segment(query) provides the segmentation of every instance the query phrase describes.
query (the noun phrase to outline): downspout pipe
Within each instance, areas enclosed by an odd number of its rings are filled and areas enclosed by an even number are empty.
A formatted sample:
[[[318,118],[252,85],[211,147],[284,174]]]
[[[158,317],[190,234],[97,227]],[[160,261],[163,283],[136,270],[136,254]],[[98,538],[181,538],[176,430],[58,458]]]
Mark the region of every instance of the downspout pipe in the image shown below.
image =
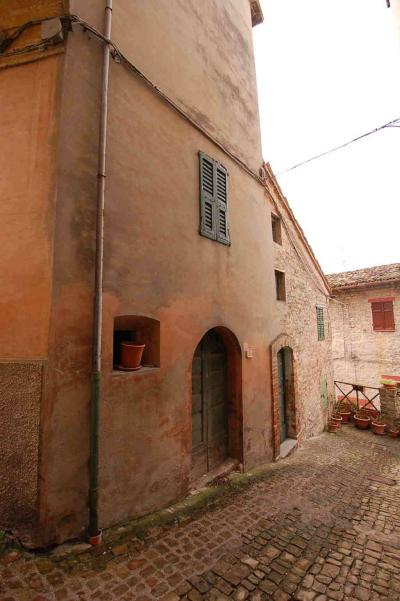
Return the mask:
[[[110,46],[108,42],[111,36],[112,14],[112,0],[105,0],[104,35],[106,39],[104,47],[101,94],[99,133],[97,192],[96,246],[95,253],[95,281],[93,319],[92,383],[91,394],[90,417],[89,496],[89,541],[93,544],[99,544],[101,540],[101,535],[98,524],[98,484],[99,462],[99,408],[101,396],[101,370],[102,348],[102,319],[103,309],[102,305],[104,238],[104,216],[106,172],[107,121],[108,111],[108,94],[110,59]]]

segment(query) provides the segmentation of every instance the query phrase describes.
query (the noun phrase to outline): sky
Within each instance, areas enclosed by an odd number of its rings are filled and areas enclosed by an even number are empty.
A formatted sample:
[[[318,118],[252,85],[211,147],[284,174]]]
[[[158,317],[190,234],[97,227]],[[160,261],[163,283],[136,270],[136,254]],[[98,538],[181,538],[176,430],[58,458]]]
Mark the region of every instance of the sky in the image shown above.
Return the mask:
[[[254,37],[263,151],[264,159],[269,162],[275,174],[315,155],[343,143],[396,118],[400,118],[400,42],[395,25],[393,11],[386,6],[386,0],[261,0],[265,23],[254,28]],[[374,134],[348,147],[277,177],[280,185],[325,273],[351,270],[400,261],[400,128],[389,128]]]

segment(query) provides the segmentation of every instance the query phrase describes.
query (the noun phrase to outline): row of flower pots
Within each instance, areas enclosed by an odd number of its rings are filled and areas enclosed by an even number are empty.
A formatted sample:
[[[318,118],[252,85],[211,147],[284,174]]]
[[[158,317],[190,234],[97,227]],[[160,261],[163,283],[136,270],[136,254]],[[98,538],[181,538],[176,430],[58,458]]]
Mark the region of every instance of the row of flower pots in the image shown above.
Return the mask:
[[[339,404],[328,422],[328,432],[336,433],[342,423],[348,423],[352,420],[356,428],[364,430],[371,428],[374,434],[383,435],[388,431],[391,437],[396,438],[399,436],[400,432],[398,429],[387,429],[386,424],[382,422],[379,411],[371,409],[361,409],[357,412],[351,411],[349,407],[344,407]]]
[[[386,433],[386,424],[382,423],[379,418],[372,418],[369,416],[359,412],[353,416],[354,425],[359,429],[365,430],[371,427],[374,434],[383,435]],[[328,431],[333,433],[337,432],[341,425],[341,424],[350,422],[350,411],[348,416],[346,413],[345,417],[336,415],[332,415],[328,423]],[[400,435],[400,430],[393,430],[389,429],[388,431],[391,437],[396,438]]]
[[[364,430],[371,428],[374,434],[383,435],[388,432],[391,437],[396,438],[399,436],[400,432],[398,429],[391,429],[387,428],[386,424],[382,422],[380,411],[370,408],[361,408],[357,410],[353,403],[346,399],[342,399],[336,404],[330,420],[328,422],[328,431],[333,433],[337,431],[342,423],[348,423],[352,420],[357,428]],[[388,379],[382,379],[381,383],[384,388],[392,390],[400,389],[400,382]],[[353,385],[354,390],[363,391],[365,386],[357,385]]]

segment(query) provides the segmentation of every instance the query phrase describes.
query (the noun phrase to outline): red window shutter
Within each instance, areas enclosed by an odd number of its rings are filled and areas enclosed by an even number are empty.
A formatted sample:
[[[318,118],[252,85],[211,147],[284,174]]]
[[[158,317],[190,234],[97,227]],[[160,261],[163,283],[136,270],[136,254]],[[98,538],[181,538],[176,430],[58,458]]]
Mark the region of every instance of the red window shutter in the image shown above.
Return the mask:
[[[394,330],[394,324],[393,303],[391,302],[384,302],[383,305],[384,328],[386,330]]]
[[[371,303],[373,323],[373,329],[376,330],[384,330],[385,328],[384,314],[383,307],[383,303],[378,302],[376,303]]]

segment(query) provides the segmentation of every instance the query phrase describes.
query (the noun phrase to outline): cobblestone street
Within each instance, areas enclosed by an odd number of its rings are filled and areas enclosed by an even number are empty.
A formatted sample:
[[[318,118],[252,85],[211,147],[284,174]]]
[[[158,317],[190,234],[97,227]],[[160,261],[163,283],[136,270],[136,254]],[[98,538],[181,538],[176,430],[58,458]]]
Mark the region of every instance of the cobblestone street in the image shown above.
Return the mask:
[[[226,483],[227,494],[221,504],[189,521],[166,528],[155,528],[144,540],[123,536],[106,549],[94,549],[66,557],[55,554],[38,554],[9,550],[0,559],[1,572],[0,601],[100,600],[173,601],[223,600],[227,599],[260,601],[265,599],[313,601],[342,600],[400,600],[400,485],[391,485],[389,479],[400,480],[400,444],[398,440],[357,431],[349,424],[336,435],[325,434],[308,442],[292,456],[269,467],[241,491],[232,491]]]

